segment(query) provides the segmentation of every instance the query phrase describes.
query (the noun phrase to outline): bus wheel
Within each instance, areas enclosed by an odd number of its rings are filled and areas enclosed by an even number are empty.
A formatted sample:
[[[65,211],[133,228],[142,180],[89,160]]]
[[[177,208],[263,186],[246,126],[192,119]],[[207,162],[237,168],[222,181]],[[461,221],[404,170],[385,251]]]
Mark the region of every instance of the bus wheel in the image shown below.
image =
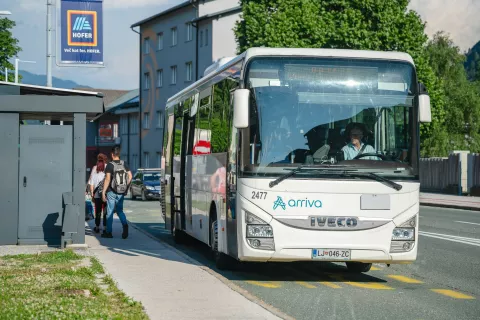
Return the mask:
[[[232,264],[230,259],[231,258],[226,255],[225,254],[218,251],[218,223],[216,219],[212,224],[211,227],[210,238],[212,256],[216,264],[216,267],[220,270],[228,270],[232,269]]]
[[[370,271],[371,267],[372,267],[372,263],[367,263],[351,262],[347,262],[346,264],[349,271],[355,273],[362,273]]]

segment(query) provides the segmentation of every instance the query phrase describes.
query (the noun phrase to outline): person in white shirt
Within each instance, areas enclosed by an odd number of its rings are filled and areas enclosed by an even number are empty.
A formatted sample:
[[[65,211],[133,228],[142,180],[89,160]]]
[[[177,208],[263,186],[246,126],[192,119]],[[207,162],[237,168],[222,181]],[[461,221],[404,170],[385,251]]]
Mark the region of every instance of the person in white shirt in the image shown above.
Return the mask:
[[[375,149],[371,145],[365,144],[362,140],[364,136],[364,128],[359,125],[353,125],[353,127],[349,130],[349,134],[350,142],[342,148],[344,155],[344,160],[353,160],[357,155],[362,154],[367,154],[376,153]],[[359,159],[379,160],[378,158],[373,156],[367,156]]]
[[[94,230],[97,234],[101,231],[99,230],[102,215],[102,211],[104,212],[103,217],[103,223],[104,231],[106,228],[106,213],[104,209],[105,203],[102,198],[102,190],[105,177],[105,170],[108,160],[107,156],[100,153],[97,157],[97,163],[92,169],[90,177],[88,183],[90,189],[90,193],[94,202],[95,208],[95,222],[96,226]]]

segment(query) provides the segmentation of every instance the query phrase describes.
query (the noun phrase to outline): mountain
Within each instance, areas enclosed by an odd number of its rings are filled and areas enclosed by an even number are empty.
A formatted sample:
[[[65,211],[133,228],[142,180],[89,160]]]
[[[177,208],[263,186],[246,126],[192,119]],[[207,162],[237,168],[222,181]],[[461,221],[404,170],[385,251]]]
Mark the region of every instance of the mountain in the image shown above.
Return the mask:
[[[34,74],[20,69],[19,74],[22,76],[21,83],[26,84],[42,86],[46,86],[46,75],[42,75]],[[52,86],[57,88],[68,89],[72,89],[77,87],[90,88],[89,86],[81,85],[73,81],[61,79],[56,77],[52,77]]]
[[[468,78],[472,81],[476,80],[480,80],[480,41],[468,51],[466,55],[465,68],[466,69]]]

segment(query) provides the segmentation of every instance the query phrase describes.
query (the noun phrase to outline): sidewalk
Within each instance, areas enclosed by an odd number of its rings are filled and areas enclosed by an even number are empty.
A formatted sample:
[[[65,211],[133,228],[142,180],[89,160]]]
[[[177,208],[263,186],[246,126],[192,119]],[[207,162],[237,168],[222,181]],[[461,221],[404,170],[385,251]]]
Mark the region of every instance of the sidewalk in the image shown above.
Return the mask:
[[[119,220],[115,215],[113,230],[114,239],[102,239],[99,234],[93,234],[94,220],[86,222],[86,241],[91,251],[100,261],[106,270],[117,283],[119,288],[132,298],[142,303],[151,319],[273,319],[280,319],[259,305],[251,301],[232,289],[210,273],[204,270],[195,262],[173,248],[161,242],[154,240],[130,225],[128,240],[121,239],[122,226]]]
[[[426,206],[445,207],[450,208],[470,210],[480,211],[480,197],[458,196],[442,194],[420,193],[420,204]]]

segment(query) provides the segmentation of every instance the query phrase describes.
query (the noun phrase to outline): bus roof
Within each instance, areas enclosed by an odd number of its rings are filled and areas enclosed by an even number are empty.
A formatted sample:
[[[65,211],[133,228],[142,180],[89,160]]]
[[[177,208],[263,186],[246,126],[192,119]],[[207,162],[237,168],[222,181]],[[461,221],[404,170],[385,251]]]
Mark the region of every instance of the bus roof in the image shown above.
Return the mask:
[[[333,49],[311,48],[261,48],[252,48],[248,49],[244,52],[228,62],[220,66],[214,71],[185,88],[167,100],[167,106],[171,101],[175,100],[199,85],[206,82],[215,77],[220,73],[228,69],[244,59],[247,61],[251,58],[258,56],[268,56],[287,57],[291,56],[314,57],[343,58],[352,58],[357,59],[362,58],[366,59],[387,60],[410,62],[414,66],[414,61],[410,55],[402,52],[388,51],[353,50],[347,49]]]

